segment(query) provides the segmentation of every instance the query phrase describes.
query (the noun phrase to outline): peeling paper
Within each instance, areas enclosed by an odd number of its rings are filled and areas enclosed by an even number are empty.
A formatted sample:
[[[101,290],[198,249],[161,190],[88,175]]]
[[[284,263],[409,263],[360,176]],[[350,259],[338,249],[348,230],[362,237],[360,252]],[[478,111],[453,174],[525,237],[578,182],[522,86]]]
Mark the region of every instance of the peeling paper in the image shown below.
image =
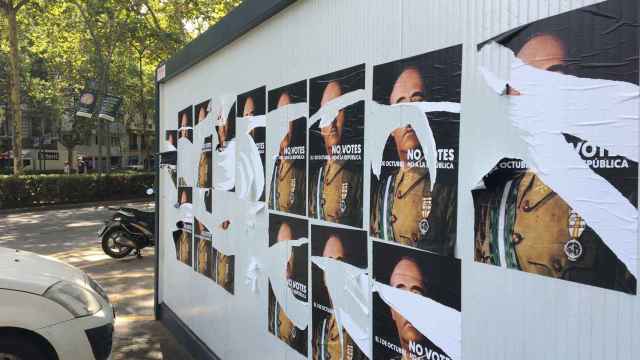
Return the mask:
[[[248,117],[236,119],[237,139],[237,152],[238,156],[236,168],[236,193],[240,199],[251,201],[258,201],[265,187],[264,169],[258,148],[253,138],[249,135],[250,131],[257,127],[264,127],[267,119],[264,115]]]
[[[365,91],[362,89],[352,91],[331,100],[326,103],[314,114],[310,118],[307,125],[309,129],[320,119],[319,127],[321,128],[329,126],[338,115],[341,110],[347,107],[365,99],[366,95]]]
[[[371,359],[370,336],[370,322],[369,318],[370,310],[368,306],[370,294],[369,279],[366,270],[362,269],[341,261],[319,256],[312,256],[310,260],[323,270],[325,284],[329,292],[339,329],[339,333],[342,337],[342,329],[345,328],[351,337],[363,353]]]
[[[177,173],[178,179],[182,179],[186,182],[185,186],[190,187],[194,187],[195,170],[197,167],[198,158],[195,154],[199,154],[199,148],[196,148],[194,144],[189,140],[185,138],[180,138],[178,141],[178,148]]]
[[[461,312],[441,304],[421,295],[404,290],[395,288],[376,281],[374,283],[374,291],[377,291],[384,302],[398,312],[406,319],[421,333],[453,359],[460,359],[461,353]]]
[[[308,238],[299,238],[301,239],[278,242],[268,248],[264,257],[264,267],[271,283],[273,292],[278,303],[292,323],[299,329],[304,329],[308,327],[309,310],[308,303],[300,300],[294,296],[287,282],[286,273],[287,260],[292,253],[292,248],[301,246],[308,243]]]
[[[229,140],[222,151],[216,150],[220,144],[216,134],[213,135],[213,161],[214,165],[213,178],[213,185],[214,189],[229,191],[235,187],[236,173],[236,138]],[[211,111],[206,117],[212,121],[214,126],[224,125],[228,120],[228,116],[235,105],[235,96],[225,95],[211,100]],[[238,125],[236,120],[236,126]]]
[[[257,294],[258,286],[258,276],[260,272],[260,267],[258,262],[255,257],[251,257],[246,273],[245,278],[245,284],[250,286],[252,292]]]
[[[376,131],[372,134],[367,134],[367,149],[371,149],[372,153],[372,171],[378,178],[381,172],[383,152],[387,140],[390,135],[395,129],[410,125],[414,130],[426,155],[425,159],[431,179],[431,191],[436,183],[437,173],[437,151],[435,139],[427,117],[426,112],[433,112],[438,111],[456,113],[460,113],[460,104],[447,102],[424,102],[402,103],[391,105],[382,105],[375,102],[369,102],[367,106],[369,110],[368,115],[368,121],[377,125]]]
[[[306,102],[303,103],[296,103],[283,106],[268,113],[267,112],[266,119],[269,129],[267,133],[268,134],[266,154],[266,161],[271,170],[279,155],[279,145],[281,140],[288,132],[288,126],[289,122],[305,117],[306,118],[308,110],[308,106]],[[268,183],[271,184],[272,177],[273,175],[271,171],[266,172]]]
[[[186,223],[193,223],[194,216],[193,211],[193,205],[190,203],[185,203],[180,205],[179,210],[179,215],[178,215],[180,220]]]
[[[502,80],[495,70],[484,67],[479,68],[487,83],[495,92],[503,84],[508,84],[519,91],[521,96],[509,96],[511,125],[517,129],[528,146],[524,159],[535,173],[583,218],[615,255],[626,265],[628,270],[637,278],[637,248],[638,210],[612,185],[589,168],[572,145],[565,141],[563,132],[578,137],[609,151],[611,155],[619,155],[638,162],[638,153],[640,93],[637,85],[626,82],[583,78],[537,69],[524,63],[509,49],[496,43],[492,43],[482,48],[479,54],[486,59],[497,56],[509,59],[511,74]],[[497,154],[491,161],[496,164],[502,157],[512,157],[516,154]]]

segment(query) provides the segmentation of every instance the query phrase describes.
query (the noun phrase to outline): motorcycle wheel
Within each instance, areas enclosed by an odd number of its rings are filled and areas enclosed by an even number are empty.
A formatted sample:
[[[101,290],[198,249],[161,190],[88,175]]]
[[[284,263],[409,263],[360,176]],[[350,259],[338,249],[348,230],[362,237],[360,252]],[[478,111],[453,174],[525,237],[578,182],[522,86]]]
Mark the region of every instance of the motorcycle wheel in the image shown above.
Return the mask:
[[[116,239],[123,237],[127,237],[124,231],[117,229],[112,229],[102,236],[102,248],[105,253],[109,256],[116,259],[120,259],[125,257],[129,255],[134,249],[130,247],[120,245],[116,243]]]

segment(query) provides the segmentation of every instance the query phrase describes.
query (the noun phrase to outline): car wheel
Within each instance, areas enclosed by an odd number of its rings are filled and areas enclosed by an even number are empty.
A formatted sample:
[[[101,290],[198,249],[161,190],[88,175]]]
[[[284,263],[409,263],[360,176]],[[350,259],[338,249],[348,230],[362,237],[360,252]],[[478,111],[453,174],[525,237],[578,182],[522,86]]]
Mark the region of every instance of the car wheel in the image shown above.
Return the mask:
[[[126,234],[122,230],[114,229],[109,231],[103,236],[102,241],[102,248],[105,253],[109,256],[116,259],[120,259],[125,257],[129,255],[133,250],[133,248],[121,245],[115,241],[122,237],[126,239]]]
[[[40,344],[36,343],[26,336],[12,335],[7,336],[2,336],[0,339],[0,360],[50,360],[51,358],[47,353],[47,352],[40,348]]]

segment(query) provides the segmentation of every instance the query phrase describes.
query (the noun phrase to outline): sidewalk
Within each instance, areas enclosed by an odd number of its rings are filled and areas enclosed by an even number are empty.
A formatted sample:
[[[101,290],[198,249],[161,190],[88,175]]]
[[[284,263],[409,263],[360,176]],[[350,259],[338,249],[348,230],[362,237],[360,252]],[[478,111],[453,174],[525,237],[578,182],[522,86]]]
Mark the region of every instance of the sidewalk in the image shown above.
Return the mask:
[[[51,204],[53,205],[36,206],[20,208],[4,209],[0,209],[0,215],[23,213],[40,212],[54,210],[68,209],[92,207],[97,208],[102,207],[123,205],[137,203],[145,203],[153,201],[153,197],[149,196],[148,197],[124,200],[106,201],[79,203]]]

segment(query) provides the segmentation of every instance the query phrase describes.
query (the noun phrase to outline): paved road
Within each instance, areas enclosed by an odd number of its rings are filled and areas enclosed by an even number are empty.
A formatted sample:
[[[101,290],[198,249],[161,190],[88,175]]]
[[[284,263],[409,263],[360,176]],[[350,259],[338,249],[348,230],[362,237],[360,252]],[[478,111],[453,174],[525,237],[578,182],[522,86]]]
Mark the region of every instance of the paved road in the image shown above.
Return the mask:
[[[112,213],[104,207],[86,207],[77,209],[56,210],[5,215],[0,215],[0,246],[24,250],[52,256],[78,267],[87,272],[109,292],[111,300],[117,305],[117,313],[113,360],[171,359],[190,360],[191,358],[175,341],[162,324],[153,320],[154,287],[154,258],[152,249],[145,249],[144,258],[139,260],[132,256],[121,260],[111,259],[103,253],[96,239],[96,229]],[[149,207],[151,204],[129,204],[139,208]]]

